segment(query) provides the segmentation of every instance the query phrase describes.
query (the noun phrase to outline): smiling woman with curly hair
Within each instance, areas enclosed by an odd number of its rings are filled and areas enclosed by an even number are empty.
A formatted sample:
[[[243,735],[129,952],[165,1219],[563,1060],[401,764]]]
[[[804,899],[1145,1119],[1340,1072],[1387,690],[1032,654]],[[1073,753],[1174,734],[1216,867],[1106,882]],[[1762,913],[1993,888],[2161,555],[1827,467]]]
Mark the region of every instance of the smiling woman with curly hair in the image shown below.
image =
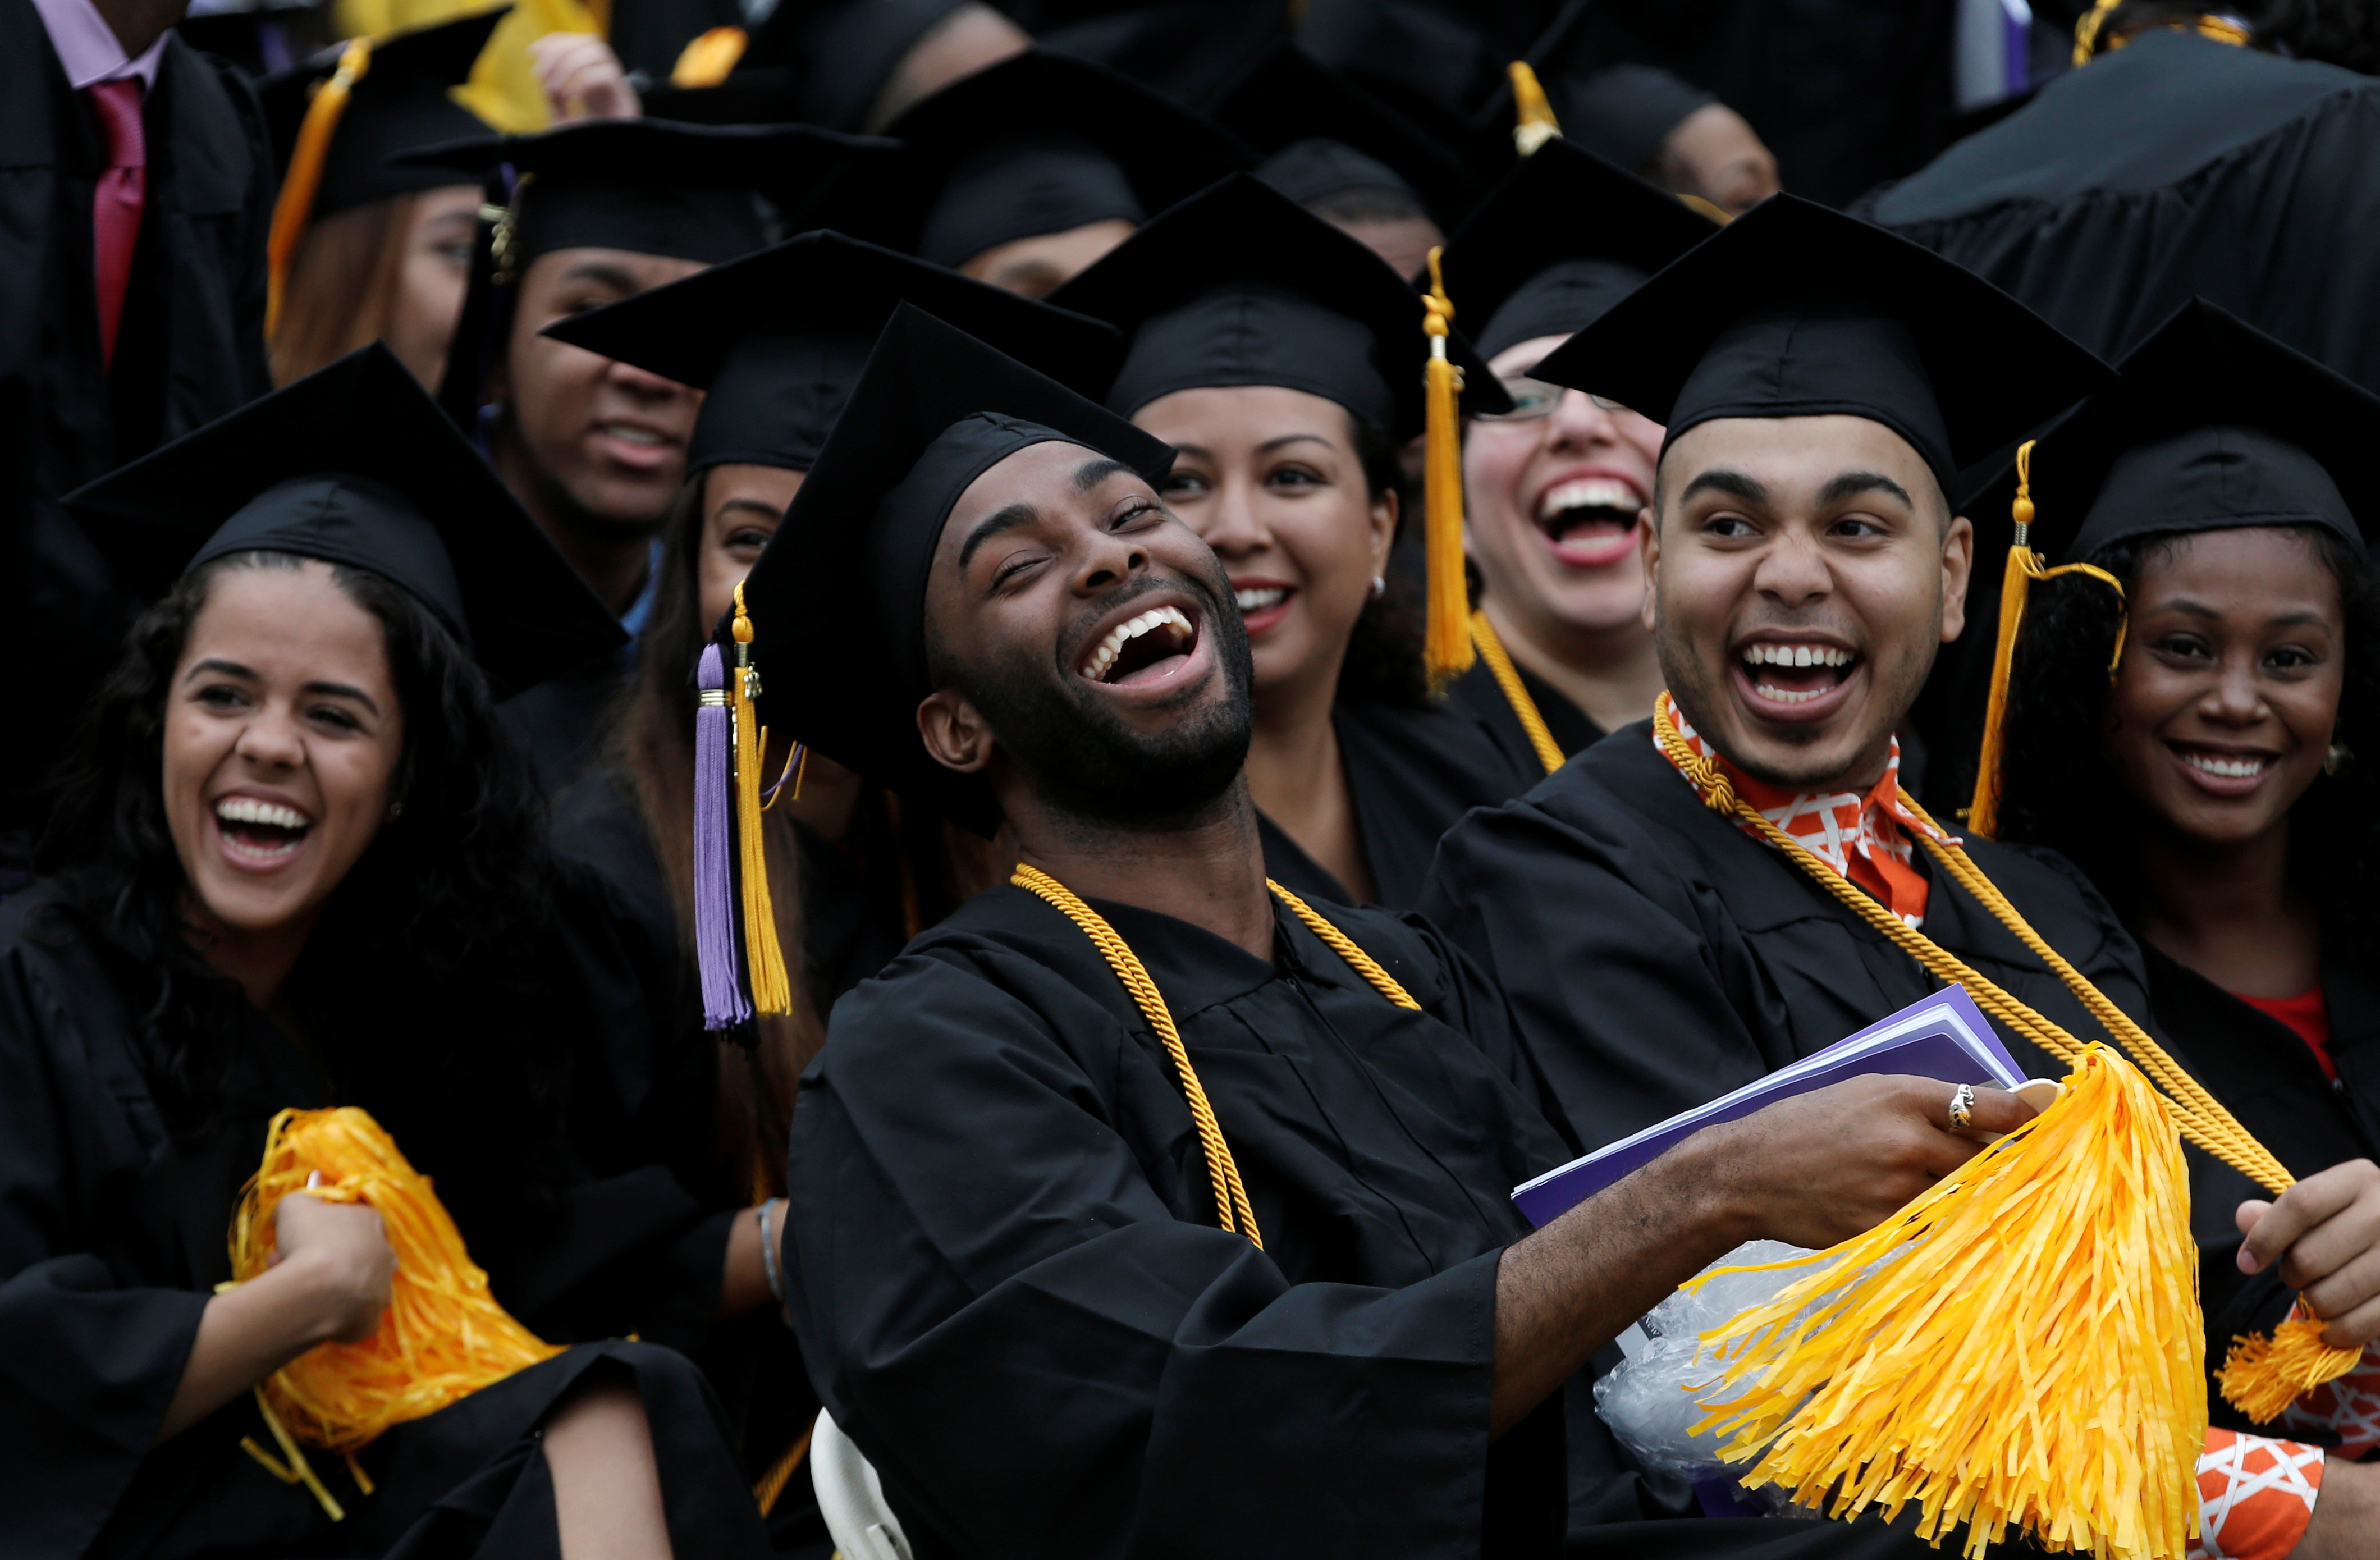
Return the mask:
[[[268,1206],[274,1261],[231,1285],[232,1213],[282,1111],[361,1106],[430,1178],[502,1304],[547,1339],[656,1335],[670,1275],[691,1264],[705,1319],[738,1293],[766,1295],[756,1233],[740,1244],[659,1165],[605,1167],[589,1120],[630,1031],[574,1001],[573,951],[602,928],[550,856],[539,792],[495,714],[494,692],[617,646],[617,630],[391,354],[375,346],[80,492],[74,500],[128,574],[170,578],[93,706],[42,856],[44,879],[0,910],[0,1326],[13,1341],[0,1368],[0,1506],[27,1552],[149,1556],[275,1553],[646,1554],[766,1553],[752,1497],[694,1366],[654,1342],[571,1347],[384,1430],[341,1464],[317,1452],[314,1486],[285,1481],[256,1449],[290,1446],[260,1386],[327,1342],[452,1350],[456,1337],[390,1337],[382,1326],[412,1225],[365,1204],[291,1194]]]
[[[2155,1018],[2192,1068],[2296,1176],[2380,1179],[2380,993],[2372,980],[2380,937],[2372,900],[2380,864],[2380,610],[2363,531],[2380,518],[2380,489],[2366,473],[2380,401],[2206,305],[2180,313],[2126,363],[2124,382],[2042,442],[2030,474],[2042,521],[2081,569],[2034,584],[2015,648],[1994,824],[1981,807],[1974,821],[2007,841],[2056,848],[2101,888],[2142,945]],[[2289,1294],[2268,1272],[2206,1298],[2211,1340],[2271,1323]],[[2344,1399],[2380,1408],[2380,1361],[2323,1405],[2290,1409],[2289,1434],[2344,1430]],[[2319,1314],[2338,1321],[2341,1274],[2291,1273]]]

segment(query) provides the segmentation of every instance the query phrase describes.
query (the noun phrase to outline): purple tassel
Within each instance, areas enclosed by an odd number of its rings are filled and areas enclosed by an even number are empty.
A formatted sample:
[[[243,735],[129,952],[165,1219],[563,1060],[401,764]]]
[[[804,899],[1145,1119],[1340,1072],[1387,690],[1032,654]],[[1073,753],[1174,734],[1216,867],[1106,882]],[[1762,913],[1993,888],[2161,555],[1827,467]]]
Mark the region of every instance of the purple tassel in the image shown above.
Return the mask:
[[[696,713],[693,867],[697,950],[707,1030],[723,1030],[749,1021],[755,1017],[741,982],[736,933],[735,885],[733,869],[733,758],[725,687],[726,668],[722,650],[714,642],[702,650],[697,677],[700,701]]]

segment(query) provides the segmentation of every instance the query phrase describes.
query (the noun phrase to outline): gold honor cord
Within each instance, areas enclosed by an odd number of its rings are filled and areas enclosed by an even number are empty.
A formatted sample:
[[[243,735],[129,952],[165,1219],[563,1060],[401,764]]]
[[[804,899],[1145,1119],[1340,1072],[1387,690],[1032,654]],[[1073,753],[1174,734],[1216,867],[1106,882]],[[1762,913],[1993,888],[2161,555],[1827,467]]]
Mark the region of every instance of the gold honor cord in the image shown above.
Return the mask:
[[[1020,862],[1010,881],[1044,899],[1073,920],[1100,951],[1166,1049],[1180,1079],[1207,1161],[1220,1229],[1244,1235],[1260,1250],[1264,1244],[1232,1155],[1160,992],[1127,944],[1097,911],[1054,878],[1034,867]],[[1383,968],[1300,898],[1268,878],[1268,888],[1327,945],[1394,1005],[1418,1011],[1420,1006]]]
[[[1484,611],[1475,611],[1471,619],[1472,637],[1480,658],[1485,661],[1548,774],[1561,769],[1566,758],[1546,724],[1499,636]]]
[[[1925,835],[1923,844],[1935,859],[2050,968],[2162,1091],[2183,1137],[2276,1193],[2294,1184],[2294,1177],[2124,1012],[2045,942],[1960,847]],[[1696,787],[1711,810],[1744,823],[1939,980],[1964,986],[1981,1008],[2050,1054],[2071,1064],[2085,1048],[2081,1042],[1949,953],[1851,882],[1734,793],[1726,776],[1687,745],[1670,713],[1670,696],[1665,692],[1655,706],[1655,735],[1665,755]],[[1939,827],[1903,790],[1900,803],[1930,827]]]

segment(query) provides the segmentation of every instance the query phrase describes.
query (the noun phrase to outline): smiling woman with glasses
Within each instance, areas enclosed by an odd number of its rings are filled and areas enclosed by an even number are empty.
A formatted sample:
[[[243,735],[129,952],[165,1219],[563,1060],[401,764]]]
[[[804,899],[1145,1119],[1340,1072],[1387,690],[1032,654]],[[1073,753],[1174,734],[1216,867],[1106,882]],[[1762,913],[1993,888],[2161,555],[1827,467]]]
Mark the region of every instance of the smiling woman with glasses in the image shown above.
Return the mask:
[[[1466,319],[1484,320],[1479,341],[1512,405],[1510,411],[1474,411],[1463,455],[1468,549],[1482,586],[1473,629],[1481,662],[1454,684],[1451,695],[1489,725],[1525,764],[1547,773],[1609,730],[1645,717],[1662,680],[1642,615],[1645,589],[1638,516],[1650,502],[1661,427],[1615,401],[1531,378],[1535,365],[1670,259],[1717,229],[1680,202],[1565,141],[1549,141],[1482,205],[1442,257],[1448,291]]]

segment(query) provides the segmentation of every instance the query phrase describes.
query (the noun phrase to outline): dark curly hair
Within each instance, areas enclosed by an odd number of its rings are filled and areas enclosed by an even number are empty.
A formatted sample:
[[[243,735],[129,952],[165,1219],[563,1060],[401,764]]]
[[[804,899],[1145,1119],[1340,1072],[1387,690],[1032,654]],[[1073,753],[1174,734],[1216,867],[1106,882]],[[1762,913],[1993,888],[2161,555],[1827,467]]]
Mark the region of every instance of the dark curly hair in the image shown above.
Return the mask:
[[[1367,602],[1354,628],[1337,689],[1338,697],[1410,709],[1425,707],[1431,700],[1423,655],[1422,569],[1406,566],[1407,538],[1418,538],[1420,505],[1405,478],[1400,449],[1386,429],[1349,413],[1353,445],[1365,479],[1367,499],[1375,505],[1390,493],[1399,497],[1398,543],[1384,577],[1387,583],[1382,594]]]
[[[534,983],[552,929],[551,871],[540,797],[528,764],[499,725],[486,678],[454,636],[414,597],[373,573],[333,567],[338,589],[381,622],[407,732],[391,793],[403,803],[331,895],[282,994],[344,1101],[369,1108],[438,1187],[460,1223],[499,1238],[552,1212],[546,1176],[560,1133],[565,1063]],[[163,781],[165,711],[174,673],[216,580],[234,570],[301,568],[309,560],[284,552],[247,552],[221,557],[185,579],[139,621],[62,770],[36,867],[59,885],[53,909],[87,933],[134,1013],[142,1067],[170,1126],[185,1130],[219,1108],[233,1037],[254,1018],[237,987],[194,951],[183,914],[187,884],[168,823]]]
[[[2136,917],[2141,888],[2133,846],[2149,821],[2144,808],[2117,776],[2105,755],[2109,666],[2122,608],[2105,584],[2084,576],[2067,576],[2034,585],[2012,664],[2001,768],[2000,838],[2057,848],[2082,870],[2129,921]],[[2367,946],[2380,925],[2369,905],[2380,876],[2380,593],[2365,567],[2338,537],[2321,527],[2289,527],[2311,545],[2340,587],[2346,623],[2345,676],[2338,725],[2342,741],[2365,744],[2368,757],[2340,776],[2320,775],[2292,810],[2292,871],[2322,908],[2327,934]],[[2192,533],[2168,533],[2112,542],[2085,560],[2107,570],[2131,592],[2143,571],[2188,541]]]

